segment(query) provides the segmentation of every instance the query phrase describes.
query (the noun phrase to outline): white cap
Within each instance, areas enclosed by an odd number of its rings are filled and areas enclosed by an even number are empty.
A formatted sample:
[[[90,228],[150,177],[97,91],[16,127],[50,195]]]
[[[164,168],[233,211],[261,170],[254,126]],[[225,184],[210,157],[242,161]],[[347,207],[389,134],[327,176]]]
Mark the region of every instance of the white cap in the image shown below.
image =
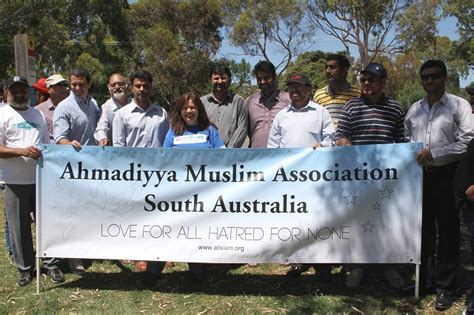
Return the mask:
[[[55,74],[53,75],[52,75],[46,79],[46,87],[48,87],[48,88],[53,85],[55,85],[62,82],[69,82],[60,74]]]

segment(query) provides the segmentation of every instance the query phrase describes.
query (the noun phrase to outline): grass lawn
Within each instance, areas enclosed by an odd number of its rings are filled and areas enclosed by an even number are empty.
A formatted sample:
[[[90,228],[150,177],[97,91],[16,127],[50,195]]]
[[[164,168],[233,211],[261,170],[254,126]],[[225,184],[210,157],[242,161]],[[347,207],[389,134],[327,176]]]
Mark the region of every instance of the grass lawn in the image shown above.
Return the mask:
[[[75,314],[80,313],[112,313],[220,314],[290,314],[385,313],[389,314],[408,313],[434,313],[434,294],[417,301],[413,295],[402,294],[388,285],[378,267],[366,275],[360,288],[350,290],[344,286],[344,274],[336,274],[330,283],[320,283],[313,274],[309,273],[297,279],[288,279],[284,276],[289,267],[273,264],[263,264],[252,268],[247,265],[236,268],[225,274],[216,269],[205,281],[197,282],[191,278],[184,263],[178,263],[174,268],[166,268],[163,279],[153,286],[148,286],[142,283],[140,273],[132,272],[133,265],[126,265],[131,271],[123,271],[109,261],[95,261],[83,277],[67,273],[65,283],[53,284],[48,277],[41,276],[42,292],[36,296],[36,282],[19,289],[15,284],[18,274],[15,268],[9,261],[5,247],[4,230],[4,214],[1,210],[0,220],[0,314],[47,313]],[[460,278],[469,283],[473,273],[472,269],[465,267],[469,249],[465,231],[463,231],[462,257],[463,265]],[[442,314],[458,314],[465,309],[466,301],[464,290],[459,295],[453,308]],[[415,267],[408,265],[399,267],[406,280],[411,277]],[[4,207],[0,197],[0,208]]]

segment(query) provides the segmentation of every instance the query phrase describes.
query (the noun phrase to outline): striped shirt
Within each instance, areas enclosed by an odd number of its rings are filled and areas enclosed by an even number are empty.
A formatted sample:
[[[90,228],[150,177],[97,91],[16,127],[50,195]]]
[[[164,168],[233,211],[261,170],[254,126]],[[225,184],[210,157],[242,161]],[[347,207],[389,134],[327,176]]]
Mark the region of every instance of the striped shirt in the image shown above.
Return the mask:
[[[353,145],[362,144],[398,143],[404,141],[404,114],[399,103],[385,97],[380,104],[369,104],[367,100],[363,97],[356,98],[348,101],[342,109],[336,134],[336,140],[342,138],[346,138],[351,141]]]
[[[316,91],[313,101],[327,108],[330,114],[334,125],[336,129],[340,114],[340,113],[345,103],[351,99],[356,98],[361,96],[361,91],[358,87],[348,84],[340,91],[332,91],[328,85]]]
[[[94,99],[89,97],[86,102],[83,101],[72,92],[71,92],[69,96],[59,103],[53,114],[53,128],[54,140],[57,144],[61,139],[65,138],[71,141],[76,140],[82,145],[97,145],[97,142],[94,137],[94,133],[96,128],[99,110],[97,103]]]

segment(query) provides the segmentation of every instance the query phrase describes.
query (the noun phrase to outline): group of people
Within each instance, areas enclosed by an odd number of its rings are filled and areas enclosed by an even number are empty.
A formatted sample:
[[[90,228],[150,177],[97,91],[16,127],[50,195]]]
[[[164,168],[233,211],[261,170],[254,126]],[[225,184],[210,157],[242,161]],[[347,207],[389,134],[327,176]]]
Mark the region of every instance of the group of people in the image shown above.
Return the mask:
[[[202,98],[192,92],[182,95],[172,106],[169,116],[166,110],[151,101],[152,75],[143,69],[132,73],[128,82],[122,74],[115,73],[110,76],[108,86],[111,97],[100,107],[89,92],[92,83],[89,72],[83,68],[74,69],[67,79],[56,73],[32,86],[44,86],[38,95],[50,96],[33,109],[28,104],[28,81],[16,75],[6,83],[6,101],[0,108],[0,161],[6,186],[4,193],[5,209],[13,251],[13,259],[20,273],[17,283],[21,287],[31,282],[34,260],[30,213],[35,204],[35,160],[42,158],[37,143],[69,144],[76,148],[86,145],[144,147],[222,148],[241,148],[249,138],[248,146],[252,148],[279,148],[339,146],[411,142],[423,142],[423,148],[417,155],[417,161],[423,169],[423,207],[421,293],[437,292],[436,308],[445,310],[451,306],[456,288],[456,274],[459,264],[459,210],[454,201],[454,180],[457,166],[474,134],[474,122],[469,102],[445,91],[447,72],[445,64],[439,60],[428,60],[421,66],[420,77],[427,96],[412,105],[406,114],[398,102],[387,97],[383,91],[389,75],[382,64],[369,63],[358,75],[359,86],[348,83],[347,76],[351,65],[346,56],[333,54],[327,57],[325,71],[328,84],[313,93],[312,83],[305,74],[292,74],[286,82],[287,92],[280,90],[274,65],[267,61],[260,61],[253,70],[260,90],[246,99],[230,91],[231,73],[227,64],[218,61],[208,74],[213,90]],[[57,265],[58,259],[44,259],[42,267],[55,283],[64,281],[64,275]],[[350,266],[346,282],[347,287],[359,287],[367,266]],[[394,268],[387,266],[383,272],[394,287],[403,287],[406,283]],[[146,272],[150,279],[156,279],[164,267],[164,262],[147,262]],[[306,265],[291,265],[287,275],[295,278],[310,268]],[[327,278],[331,265],[315,265],[316,274]],[[70,260],[71,269],[84,272],[81,260]],[[194,264],[189,268],[200,273],[203,269],[202,264]]]

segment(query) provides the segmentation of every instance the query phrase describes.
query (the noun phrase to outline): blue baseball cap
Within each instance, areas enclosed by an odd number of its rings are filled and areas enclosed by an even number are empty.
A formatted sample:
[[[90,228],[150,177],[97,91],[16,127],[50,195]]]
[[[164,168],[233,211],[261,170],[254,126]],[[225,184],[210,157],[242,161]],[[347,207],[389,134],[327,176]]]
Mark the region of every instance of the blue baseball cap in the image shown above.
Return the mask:
[[[387,72],[383,65],[382,65],[378,63],[369,63],[361,72],[361,74],[365,73],[369,73],[382,78],[386,78],[387,76]]]

